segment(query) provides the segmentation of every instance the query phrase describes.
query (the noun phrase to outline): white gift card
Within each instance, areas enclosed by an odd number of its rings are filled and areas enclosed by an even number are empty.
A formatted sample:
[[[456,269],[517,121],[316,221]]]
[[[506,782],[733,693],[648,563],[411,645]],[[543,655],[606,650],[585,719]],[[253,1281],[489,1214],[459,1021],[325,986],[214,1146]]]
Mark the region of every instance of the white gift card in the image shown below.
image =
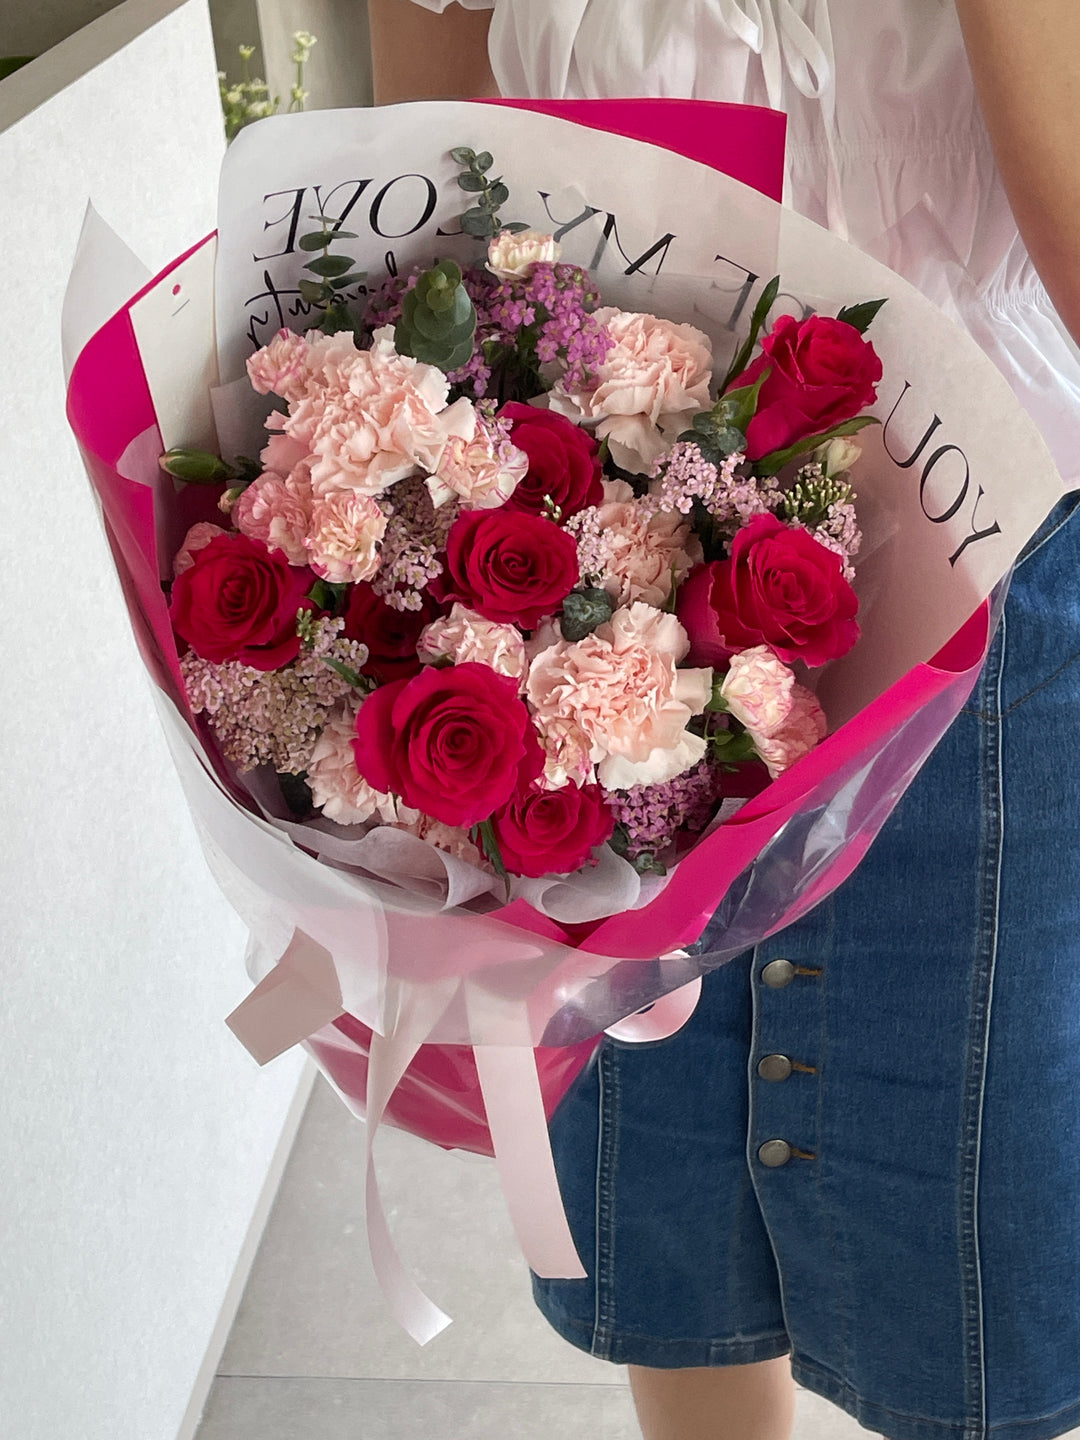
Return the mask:
[[[214,237],[210,237],[131,306],[130,315],[165,449],[181,446],[216,451],[217,440],[209,394],[218,379],[214,311],[214,274],[217,245]]]

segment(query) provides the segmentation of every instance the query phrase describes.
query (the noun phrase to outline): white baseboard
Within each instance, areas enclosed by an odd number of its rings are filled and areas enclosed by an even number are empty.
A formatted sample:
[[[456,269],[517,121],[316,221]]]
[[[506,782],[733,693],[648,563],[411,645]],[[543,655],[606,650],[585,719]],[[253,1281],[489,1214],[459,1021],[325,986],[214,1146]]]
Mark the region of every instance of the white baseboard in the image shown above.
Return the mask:
[[[248,1229],[192,1391],[191,1398],[177,1434],[177,1440],[194,1440],[231,1331],[270,1212],[318,1072],[314,1062],[308,1058],[302,1071]]]

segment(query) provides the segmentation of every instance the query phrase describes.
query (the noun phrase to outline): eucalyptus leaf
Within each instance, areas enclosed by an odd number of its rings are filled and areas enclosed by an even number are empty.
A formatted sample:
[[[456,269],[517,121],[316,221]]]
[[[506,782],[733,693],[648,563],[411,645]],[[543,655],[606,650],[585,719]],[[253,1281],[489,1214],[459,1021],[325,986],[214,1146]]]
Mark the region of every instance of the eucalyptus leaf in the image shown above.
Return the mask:
[[[472,161],[467,163],[472,163],[477,171],[484,172],[488,171],[494,163],[493,155],[489,152],[485,151],[474,157]]]
[[[358,284],[367,278],[366,272],[352,272],[352,273],[333,279],[330,283],[332,289],[337,290],[342,290],[354,284]]]
[[[510,194],[508,187],[499,180],[491,188],[488,193],[488,201],[492,208],[496,209],[508,201]]]
[[[497,232],[497,226],[491,216],[480,210],[476,209],[465,212],[461,220],[462,229],[468,234],[480,238],[490,237]]]
[[[457,183],[461,189],[471,192],[484,192],[487,183],[484,176],[468,170],[457,177]]]
[[[347,273],[352,269],[354,262],[347,256],[326,255],[307,262],[304,267],[316,275],[328,278],[341,276]]]
[[[325,249],[330,245],[335,237],[327,231],[305,234],[299,238],[298,243],[299,248],[307,252],[317,251]]]
[[[299,282],[299,289],[302,299],[311,304],[319,303],[325,298],[326,288],[323,284],[302,278]]]
[[[455,147],[449,152],[452,159],[457,163],[463,165],[472,165],[477,159],[475,152],[470,147]]]

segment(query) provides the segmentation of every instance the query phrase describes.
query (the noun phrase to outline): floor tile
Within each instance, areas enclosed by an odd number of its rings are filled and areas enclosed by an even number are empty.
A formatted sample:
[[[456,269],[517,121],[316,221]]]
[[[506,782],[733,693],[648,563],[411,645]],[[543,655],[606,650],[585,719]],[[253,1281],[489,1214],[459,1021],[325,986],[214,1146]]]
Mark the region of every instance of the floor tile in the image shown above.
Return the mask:
[[[602,1385],[549,1385],[461,1382],[223,1378],[216,1383],[197,1440],[414,1440],[550,1440],[553,1435],[588,1436],[590,1440],[640,1440],[628,1389]]]
[[[404,1262],[417,1281],[456,1322],[423,1349],[397,1328],[378,1290],[367,1255],[363,1215],[362,1128],[321,1078],[317,1081],[220,1368],[222,1374],[448,1380],[621,1384],[622,1371],[573,1349],[550,1329],[532,1303],[527,1269],[510,1226],[493,1164],[478,1157],[460,1157],[395,1130],[381,1130],[376,1144],[385,1205]]]

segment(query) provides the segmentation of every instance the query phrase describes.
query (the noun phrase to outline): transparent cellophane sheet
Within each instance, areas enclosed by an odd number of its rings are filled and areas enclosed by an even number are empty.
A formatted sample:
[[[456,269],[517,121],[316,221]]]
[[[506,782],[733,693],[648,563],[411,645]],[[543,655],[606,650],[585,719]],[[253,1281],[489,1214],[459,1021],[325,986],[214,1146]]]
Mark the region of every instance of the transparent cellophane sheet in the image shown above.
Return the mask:
[[[442,103],[285,117],[250,127],[230,149],[223,170],[215,284],[203,248],[158,279],[131,312],[160,434],[126,452],[127,474],[155,491],[155,545],[131,536],[103,494],[115,554],[158,679],[163,721],[214,876],[252,931],[249,972],[263,981],[300,936],[327,962],[305,976],[324,1001],[277,1029],[279,1043],[348,1039],[348,1024],[326,1028],[340,1012],[384,1035],[412,1026],[417,1038],[444,1045],[581,1046],[609,1025],[715,968],[804,913],[849,874],[970,692],[991,635],[990,595],[1063,489],[1045,445],[1003,380],[970,339],[894,273],[727,176],[655,147],[539,115],[472,104]],[[843,305],[888,297],[870,332],[885,373],[855,479],[866,542],[858,574],[863,635],[853,652],[817,679],[832,731],[825,744],[702,838],[662,881],[641,883],[608,851],[580,880],[520,883],[509,905],[485,878],[413,838],[383,827],[359,838],[325,822],[303,828],[285,818],[264,778],[233,774],[182,704],[166,617],[131,578],[140,563],[167,580],[177,533],[175,492],[152,471],[156,444],[196,443],[213,431],[225,456],[257,453],[267,407],[244,379],[244,359],[283,323],[302,331],[308,314],[297,291],[306,255],[295,243],[320,210],[359,236],[341,243],[376,287],[387,273],[448,256],[468,265],[482,257],[476,242],[459,233],[465,197],[448,150],[458,144],[491,151],[512,192],[504,216],[559,234],[564,258],[590,267],[607,303],[692,323],[711,335],[719,375],[741,339],[764,281],[779,272],[783,291],[775,311],[836,313]],[[203,318],[180,344],[166,298],[182,283]],[[214,366],[204,337],[217,331],[217,383],[207,390]]]

